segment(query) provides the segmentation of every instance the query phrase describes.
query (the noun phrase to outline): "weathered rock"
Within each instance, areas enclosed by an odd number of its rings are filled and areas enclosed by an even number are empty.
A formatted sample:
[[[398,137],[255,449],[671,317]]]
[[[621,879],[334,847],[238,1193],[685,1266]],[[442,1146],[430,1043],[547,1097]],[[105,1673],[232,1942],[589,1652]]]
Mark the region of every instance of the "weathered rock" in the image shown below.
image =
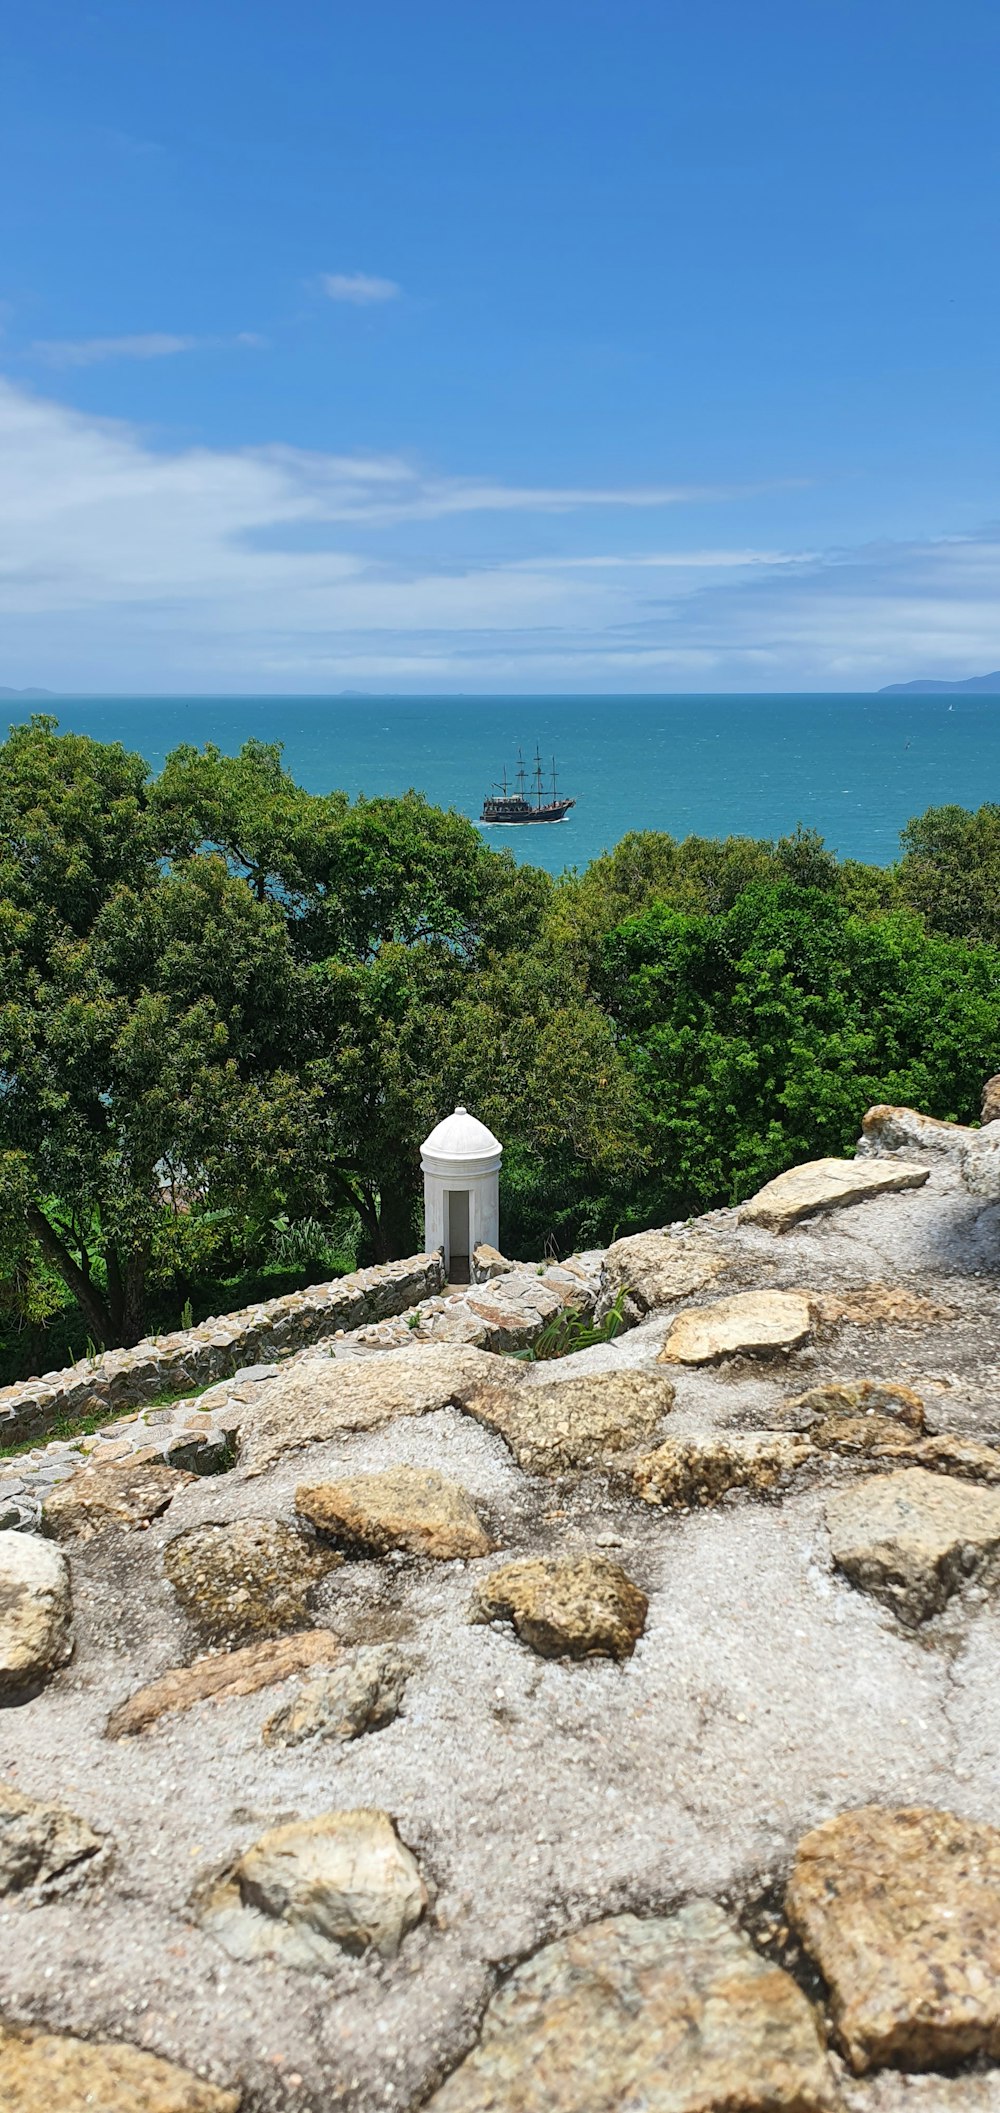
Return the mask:
[[[782,1419],[804,1429],[839,1418],[852,1419],[871,1416],[881,1419],[894,1419],[914,1432],[923,1433],[925,1426],[924,1403],[910,1387],[893,1382],[868,1379],[860,1380],[836,1379],[813,1387],[783,1403]]]
[[[66,2034],[55,2034],[23,2028],[0,2027],[0,2104],[6,2113],[98,2113],[239,2113],[240,2092],[216,2088],[182,2067],[130,2044],[108,2041],[88,2041]]]
[[[972,1194],[994,1202],[1000,1195],[1000,1132],[991,1122],[985,1129],[972,1133],[961,1154],[960,1168],[964,1186]]]
[[[860,1203],[881,1194],[921,1187],[928,1181],[929,1170],[924,1166],[895,1160],[822,1158],[793,1167],[766,1184],[739,1211],[740,1222],[760,1226],[780,1234],[807,1216]]]
[[[585,1556],[548,1559],[527,1559],[513,1562],[490,1574],[478,1587],[474,1603],[474,1620],[510,1620],[520,1638],[541,1656],[581,1658],[597,1654],[621,1659],[630,1656],[643,1629],[648,1606],[647,1597],[618,1564],[601,1557]]]
[[[203,1637],[214,1642],[249,1640],[255,1634],[273,1635],[302,1626],[307,1617],[312,1592],[335,1558],[292,1528],[270,1519],[242,1519],[226,1524],[210,1524],[188,1529],[166,1547],[163,1568],[188,1616]]]
[[[625,1370],[533,1385],[473,1387],[462,1396],[462,1407],[473,1417],[502,1436],[522,1468],[531,1473],[550,1474],[602,1466],[617,1455],[651,1438],[674,1403],[674,1384],[663,1374]]]
[[[1000,2056],[1000,1831],[933,1808],[887,1809],[872,1805],[840,1814],[819,1826],[799,1844],[786,1898],[786,1914],[821,1969],[831,1991],[833,2017],[838,2037],[855,2073],[890,2064],[904,2070],[921,2070],[977,2055]]]
[[[89,1860],[102,1848],[102,1839],[86,1822],[63,1807],[31,1798],[9,1784],[0,1782],[0,1896],[33,1885],[43,1886]]]
[[[862,1136],[857,1148],[858,1157],[864,1158],[915,1149],[958,1159],[968,1141],[979,1133],[970,1127],[944,1121],[903,1106],[878,1104],[866,1112],[862,1126]]]
[[[670,1439],[637,1462],[634,1474],[634,1490],[646,1502],[670,1509],[685,1509],[717,1503],[731,1491],[742,1490],[758,1497],[785,1486],[796,1469],[814,1454],[811,1442],[792,1433],[750,1432],[703,1439]]]
[[[490,1281],[501,1275],[509,1274],[516,1266],[506,1259],[494,1246],[484,1242],[476,1245],[472,1258],[472,1283],[479,1284]]]
[[[827,1498],[826,1513],[834,1561],[851,1581],[885,1603],[908,1625],[917,1625],[940,1610],[954,1591],[977,1573],[1000,1552],[1000,1491],[981,1489],[918,1467],[866,1479]]]
[[[165,1511],[178,1490],[196,1478],[188,1473],[147,1456],[136,1460],[86,1466],[46,1498],[42,1511],[43,1531],[56,1539],[86,1542],[111,1529],[131,1530],[144,1526]]]
[[[1000,1484],[1000,1450],[952,1432],[923,1437],[891,1418],[877,1415],[837,1416],[811,1426],[807,1435],[817,1451],[870,1459],[901,1467],[921,1467],[927,1470],[993,1486]]]
[[[72,1609],[69,1566],[62,1552],[31,1533],[0,1531],[0,1702],[16,1699],[20,1692],[28,1691],[69,1659],[72,1649]]]
[[[768,1355],[793,1350],[808,1341],[811,1325],[809,1302],[805,1294],[778,1290],[738,1294],[705,1307],[690,1308],[677,1316],[659,1356],[662,1362],[698,1365],[713,1362],[730,1355]]]
[[[296,1492],[296,1510],[324,1536],[351,1555],[381,1556],[393,1548],[439,1560],[474,1559],[490,1553],[495,1545],[484,1528],[468,1491],[434,1471],[399,1465],[379,1473],[366,1474],[317,1485],[300,1485]]]
[[[407,1667],[390,1647],[359,1648],[340,1668],[305,1681],[287,1702],[264,1723],[262,1734],[264,1745],[295,1746],[311,1738],[348,1740],[367,1732],[383,1728],[397,1716],[407,1678]]]
[[[876,1284],[856,1287],[843,1293],[826,1293],[810,1290],[806,1292],[815,1323],[829,1327],[843,1323],[864,1327],[915,1327],[938,1326],[954,1318],[955,1309],[922,1294],[912,1292],[903,1287]]]
[[[235,1959],[272,1958],[289,1967],[314,1971],[331,1970],[344,1952],[359,1953],[373,1947],[382,1957],[394,1957],[405,1935],[422,1916],[428,1898],[415,1857],[399,1840],[391,1819],[380,1810],[330,1812],[308,1821],[296,1821],[268,1830],[225,1874],[195,1897],[198,1920]]]
[[[401,1416],[419,1415],[448,1407],[461,1388],[508,1375],[508,1363],[487,1352],[458,1345],[415,1344],[364,1358],[336,1359],[325,1355],[301,1360],[276,1379],[263,1384],[240,1432],[240,1462],[252,1475],[260,1472],[284,1453],[355,1430],[367,1429]]]
[[[986,1081],[982,1090],[980,1123],[984,1127],[1000,1118],[1000,1074],[995,1074]]]
[[[652,1230],[615,1241],[606,1253],[597,1313],[602,1320],[617,1300],[622,1300],[624,1318],[633,1325],[650,1313],[704,1290],[728,1265],[726,1256],[703,1240],[663,1230]]]
[[[340,1640],[331,1630],[311,1629],[276,1639],[204,1657],[190,1666],[172,1669],[136,1692],[111,1712],[105,1729],[109,1738],[139,1734],[168,1712],[185,1711],[201,1701],[249,1695],[319,1664],[334,1665],[341,1656]]]
[[[478,2043],[431,2100],[427,2113],[626,2113],[722,2113],[833,2113],[838,2098],[813,2012],[789,1974],[760,1957],[712,1901],[696,1901],[668,1919],[620,1916],[591,1925],[545,1947],[516,1969],[488,2007]]]

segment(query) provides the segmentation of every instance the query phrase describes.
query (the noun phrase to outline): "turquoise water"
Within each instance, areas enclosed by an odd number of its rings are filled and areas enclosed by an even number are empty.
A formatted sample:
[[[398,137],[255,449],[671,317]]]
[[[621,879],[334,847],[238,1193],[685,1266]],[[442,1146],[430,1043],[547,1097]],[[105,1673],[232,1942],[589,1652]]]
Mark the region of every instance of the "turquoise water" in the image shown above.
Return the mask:
[[[952,802],[971,807],[1000,796],[1000,698],[884,697],[853,694],[788,696],[397,698],[65,698],[7,713],[22,718],[30,708],[53,711],[62,726],[137,748],[155,769],[177,743],[213,741],[230,753],[250,736],[283,742],[289,770],[311,791],[342,787],[352,795],[421,790],[431,800],[477,818],[483,795],[522,750],[558,757],[560,790],[578,802],[562,825],[485,830],[487,841],[555,871],[588,861],[631,829],[660,829],[675,834],[779,836],[801,823],[818,829],[836,852],[883,864],[895,858],[901,826],[930,805]]]

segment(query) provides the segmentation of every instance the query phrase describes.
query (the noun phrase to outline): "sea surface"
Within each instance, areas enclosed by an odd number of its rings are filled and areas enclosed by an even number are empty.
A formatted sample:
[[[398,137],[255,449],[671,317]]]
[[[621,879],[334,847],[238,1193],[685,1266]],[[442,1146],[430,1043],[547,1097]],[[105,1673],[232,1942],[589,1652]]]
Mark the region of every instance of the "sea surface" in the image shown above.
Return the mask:
[[[156,771],[175,745],[213,742],[230,754],[248,737],[283,743],[286,766],[307,789],[385,795],[416,787],[431,801],[477,819],[483,796],[515,764],[519,747],[529,762],[538,743],[547,771],[557,756],[560,793],[577,801],[563,824],[484,829],[487,842],[554,871],[583,865],[633,829],[775,838],[802,824],[818,830],[837,853],[885,865],[895,858],[902,826],[933,804],[973,806],[1000,798],[1000,697],[854,695],[495,697],[68,697],[29,703],[6,699],[8,721],[41,709],[55,714],[61,726],[136,748]]]

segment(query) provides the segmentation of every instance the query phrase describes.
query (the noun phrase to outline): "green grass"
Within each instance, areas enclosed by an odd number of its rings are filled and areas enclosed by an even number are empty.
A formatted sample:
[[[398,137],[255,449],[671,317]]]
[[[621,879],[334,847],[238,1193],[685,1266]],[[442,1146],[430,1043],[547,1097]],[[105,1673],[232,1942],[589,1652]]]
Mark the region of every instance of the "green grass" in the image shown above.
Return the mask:
[[[595,1324],[585,1315],[572,1308],[566,1308],[550,1320],[531,1344],[512,1354],[522,1361],[545,1361],[558,1359],[615,1339],[624,1325],[624,1304],[627,1293],[624,1288],[601,1323]]]

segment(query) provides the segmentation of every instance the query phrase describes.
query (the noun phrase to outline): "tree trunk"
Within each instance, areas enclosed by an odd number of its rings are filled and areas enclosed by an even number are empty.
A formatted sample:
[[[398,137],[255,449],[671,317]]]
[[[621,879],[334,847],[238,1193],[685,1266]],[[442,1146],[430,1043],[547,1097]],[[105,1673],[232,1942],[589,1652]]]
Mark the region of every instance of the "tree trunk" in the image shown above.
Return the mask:
[[[117,1249],[110,1243],[105,1252],[110,1312],[114,1323],[116,1342],[125,1347],[131,1347],[143,1338],[146,1330],[146,1280],[148,1265],[148,1248],[136,1247],[126,1255],[123,1269]]]
[[[111,1347],[120,1340],[110,1306],[74,1258],[59,1235],[49,1224],[38,1205],[29,1205],[27,1214],[29,1227],[47,1260],[60,1276],[78,1303],[91,1331],[94,1342],[101,1347]]]

